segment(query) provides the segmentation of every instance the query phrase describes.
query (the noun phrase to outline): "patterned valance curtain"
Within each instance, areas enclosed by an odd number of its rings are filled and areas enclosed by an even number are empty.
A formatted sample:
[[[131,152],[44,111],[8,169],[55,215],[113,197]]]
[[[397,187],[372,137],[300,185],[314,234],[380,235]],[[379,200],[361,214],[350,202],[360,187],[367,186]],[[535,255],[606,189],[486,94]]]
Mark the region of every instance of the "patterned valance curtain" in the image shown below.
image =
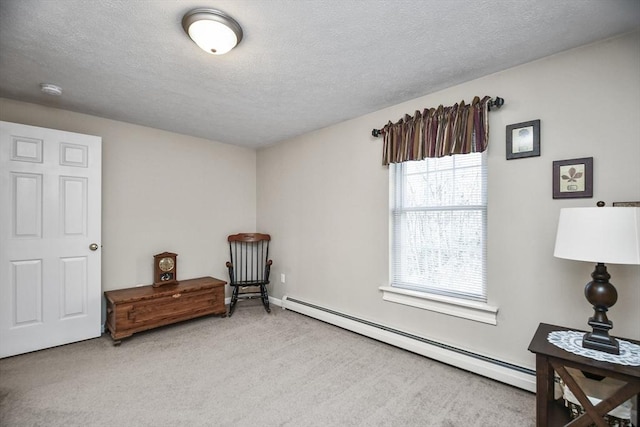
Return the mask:
[[[470,104],[460,103],[446,108],[441,105],[437,108],[424,109],[423,112],[417,111],[413,117],[407,115],[396,123],[389,122],[381,131],[384,137],[383,150],[383,165],[427,158],[440,157],[456,154],[463,154],[486,151],[489,131],[488,120],[489,102],[492,98],[488,96],[481,99],[476,96]]]

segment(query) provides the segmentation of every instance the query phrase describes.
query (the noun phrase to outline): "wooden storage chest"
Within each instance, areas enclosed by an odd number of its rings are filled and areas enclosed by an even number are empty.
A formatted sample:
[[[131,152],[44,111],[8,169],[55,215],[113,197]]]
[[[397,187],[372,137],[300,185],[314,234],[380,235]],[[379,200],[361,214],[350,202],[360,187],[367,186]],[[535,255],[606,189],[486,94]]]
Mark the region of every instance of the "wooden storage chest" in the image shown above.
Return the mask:
[[[226,316],[226,309],[224,300],[225,294],[224,289],[226,282],[212,277],[202,277],[197,279],[181,280],[178,284],[155,287],[151,285],[104,292],[107,303],[107,316],[106,327],[117,344],[122,339],[130,336],[135,333],[189,319],[212,314]]]

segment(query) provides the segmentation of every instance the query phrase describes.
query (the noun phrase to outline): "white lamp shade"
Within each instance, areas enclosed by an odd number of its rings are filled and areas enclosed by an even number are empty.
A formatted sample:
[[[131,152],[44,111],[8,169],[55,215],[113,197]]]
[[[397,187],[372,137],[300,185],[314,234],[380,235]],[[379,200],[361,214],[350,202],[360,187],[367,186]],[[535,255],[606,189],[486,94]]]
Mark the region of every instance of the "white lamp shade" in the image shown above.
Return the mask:
[[[640,208],[630,207],[590,207],[588,208],[565,208],[561,209],[557,232],[554,256],[560,258],[601,263],[622,264],[640,264]]]

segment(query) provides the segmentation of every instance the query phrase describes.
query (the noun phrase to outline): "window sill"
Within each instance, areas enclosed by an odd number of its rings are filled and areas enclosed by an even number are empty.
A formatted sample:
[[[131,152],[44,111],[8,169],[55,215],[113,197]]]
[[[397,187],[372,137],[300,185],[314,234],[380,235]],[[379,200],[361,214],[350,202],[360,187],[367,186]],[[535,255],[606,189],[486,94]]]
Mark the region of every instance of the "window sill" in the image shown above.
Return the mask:
[[[382,286],[378,288],[383,292],[383,300],[388,301],[445,314],[493,325],[497,325],[497,316],[498,308],[484,303],[431,294],[388,286]]]

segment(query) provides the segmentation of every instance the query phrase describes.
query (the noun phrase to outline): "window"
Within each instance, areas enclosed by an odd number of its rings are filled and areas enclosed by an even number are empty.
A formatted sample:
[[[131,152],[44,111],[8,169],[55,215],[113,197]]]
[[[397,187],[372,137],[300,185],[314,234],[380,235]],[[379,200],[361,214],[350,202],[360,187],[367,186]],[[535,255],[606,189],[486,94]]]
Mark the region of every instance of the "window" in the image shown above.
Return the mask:
[[[487,181],[486,152],[398,163],[391,166],[392,191],[391,206],[392,247],[391,252],[391,287],[396,288],[443,296],[486,303],[486,234],[487,212]]]

